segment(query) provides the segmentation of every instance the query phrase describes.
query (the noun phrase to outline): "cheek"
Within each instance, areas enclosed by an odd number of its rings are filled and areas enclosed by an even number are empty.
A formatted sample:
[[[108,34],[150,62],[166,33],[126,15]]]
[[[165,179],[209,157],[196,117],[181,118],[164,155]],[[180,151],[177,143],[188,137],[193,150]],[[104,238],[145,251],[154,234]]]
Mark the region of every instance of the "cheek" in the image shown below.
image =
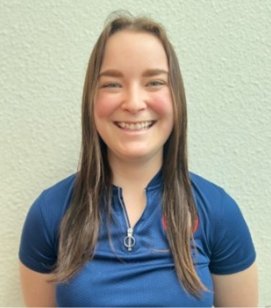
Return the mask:
[[[101,118],[105,118],[111,115],[115,109],[117,104],[117,100],[116,98],[112,98],[112,96],[108,97],[108,95],[98,94],[95,100],[94,107],[94,112],[96,117]]]
[[[161,94],[153,95],[151,103],[152,109],[158,114],[162,116],[168,116],[172,117],[173,113],[173,106],[171,97],[169,93],[159,93]]]

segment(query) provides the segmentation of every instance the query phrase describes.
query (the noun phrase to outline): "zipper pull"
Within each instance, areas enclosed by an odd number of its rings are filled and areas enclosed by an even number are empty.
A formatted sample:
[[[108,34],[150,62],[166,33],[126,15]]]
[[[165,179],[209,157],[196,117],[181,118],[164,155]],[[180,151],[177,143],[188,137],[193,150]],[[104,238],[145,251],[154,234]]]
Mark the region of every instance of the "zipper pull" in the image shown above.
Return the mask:
[[[128,228],[127,231],[127,235],[124,239],[124,243],[125,247],[129,250],[127,251],[131,251],[135,244],[135,239],[133,235],[133,228]]]

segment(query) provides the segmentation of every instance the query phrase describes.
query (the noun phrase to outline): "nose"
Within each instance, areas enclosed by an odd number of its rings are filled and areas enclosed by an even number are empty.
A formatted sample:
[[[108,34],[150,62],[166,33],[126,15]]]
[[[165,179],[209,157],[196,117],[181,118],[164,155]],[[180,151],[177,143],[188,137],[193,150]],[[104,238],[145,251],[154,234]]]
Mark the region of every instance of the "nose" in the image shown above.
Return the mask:
[[[145,109],[147,105],[146,104],[146,98],[144,92],[144,90],[139,86],[135,85],[133,86],[132,86],[127,89],[125,97],[122,104],[122,109],[129,112],[134,114]]]

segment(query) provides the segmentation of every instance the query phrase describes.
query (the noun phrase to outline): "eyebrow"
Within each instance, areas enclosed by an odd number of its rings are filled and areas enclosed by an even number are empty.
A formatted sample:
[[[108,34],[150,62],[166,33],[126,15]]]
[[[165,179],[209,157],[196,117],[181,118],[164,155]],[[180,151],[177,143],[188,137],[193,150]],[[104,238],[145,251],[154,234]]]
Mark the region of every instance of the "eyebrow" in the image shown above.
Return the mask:
[[[123,77],[123,75],[120,71],[112,69],[108,69],[110,70],[106,70],[102,72],[99,74],[99,78],[103,76],[114,77]]]
[[[162,74],[168,75],[168,71],[167,71],[163,69],[149,69],[143,72],[143,77],[150,77]],[[116,77],[120,78],[124,76],[123,75],[120,71],[113,69],[109,69],[104,71],[99,74],[99,78],[103,76],[114,77]]]
[[[150,69],[146,70],[143,74],[143,77],[150,77],[162,74],[168,75],[168,71],[167,71],[163,69]]]

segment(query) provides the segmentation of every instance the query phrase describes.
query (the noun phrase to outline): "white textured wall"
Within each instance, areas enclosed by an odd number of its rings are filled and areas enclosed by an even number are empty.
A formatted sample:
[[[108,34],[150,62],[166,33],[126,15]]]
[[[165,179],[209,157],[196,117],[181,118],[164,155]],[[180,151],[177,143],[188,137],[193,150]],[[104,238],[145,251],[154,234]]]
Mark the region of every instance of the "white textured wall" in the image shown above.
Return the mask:
[[[262,0],[183,0],[97,1],[67,1],[1,0],[0,5],[0,168],[1,175],[0,190],[1,231],[0,280],[0,306],[21,306],[22,302],[20,297],[17,267],[17,255],[20,233],[27,210],[40,191],[76,170],[80,145],[80,104],[84,74],[90,51],[108,13],[117,9],[128,9],[132,12],[148,14],[165,24],[178,53],[186,87],[189,110],[189,141],[191,169],[225,187],[237,200],[250,226],[257,250],[260,275],[260,287],[261,305],[271,305],[271,230],[270,187],[271,111],[270,34],[271,2]]]

